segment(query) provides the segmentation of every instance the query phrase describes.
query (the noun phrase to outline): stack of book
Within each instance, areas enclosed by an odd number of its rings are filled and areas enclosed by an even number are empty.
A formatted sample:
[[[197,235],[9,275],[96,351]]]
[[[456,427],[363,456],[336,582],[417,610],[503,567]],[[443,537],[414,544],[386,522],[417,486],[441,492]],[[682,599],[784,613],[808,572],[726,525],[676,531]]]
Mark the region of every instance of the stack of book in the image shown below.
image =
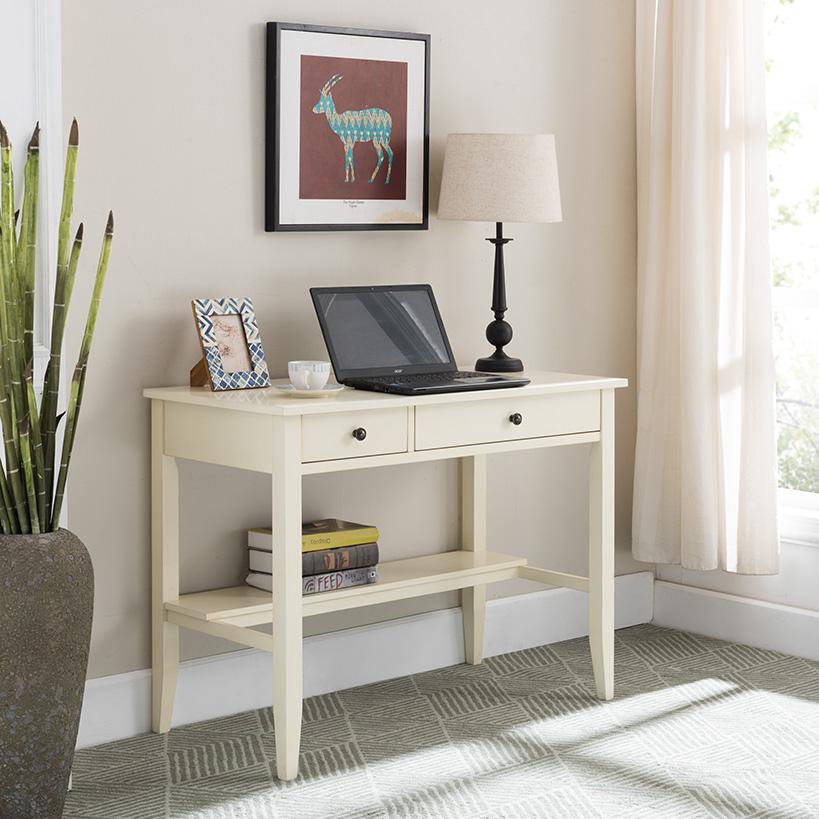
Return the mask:
[[[378,548],[378,528],[335,519],[323,519],[303,524],[301,550],[302,554],[302,594],[312,594],[372,583],[377,580]],[[246,584],[272,592],[272,575],[276,570],[272,553],[272,533],[270,529],[250,529],[248,533],[249,571]]]

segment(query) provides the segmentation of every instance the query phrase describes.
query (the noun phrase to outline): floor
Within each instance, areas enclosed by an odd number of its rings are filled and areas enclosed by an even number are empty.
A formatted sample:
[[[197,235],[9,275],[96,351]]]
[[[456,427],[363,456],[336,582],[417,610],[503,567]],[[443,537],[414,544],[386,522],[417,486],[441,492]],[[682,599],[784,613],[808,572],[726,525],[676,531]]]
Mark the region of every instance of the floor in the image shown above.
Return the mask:
[[[424,818],[523,817],[777,817],[819,817],[819,663],[647,625],[617,632],[615,700],[603,704],[594,699],[587,640],[576,640],[487,659],[481,667],[457,666],[306,700],[300,779],[281,784],[271,774],[274,745],[271,711],[265,709],[173,729],[168,736],[149,735],[79,751],[64,819],[171,819],[269,819],[412,817]]]

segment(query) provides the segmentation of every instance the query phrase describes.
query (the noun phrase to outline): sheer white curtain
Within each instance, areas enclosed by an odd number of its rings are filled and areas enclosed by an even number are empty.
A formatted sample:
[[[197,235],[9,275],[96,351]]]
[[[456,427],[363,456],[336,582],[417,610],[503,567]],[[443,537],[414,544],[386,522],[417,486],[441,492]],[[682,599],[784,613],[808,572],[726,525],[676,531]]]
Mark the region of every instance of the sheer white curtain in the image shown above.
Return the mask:
[[[778,571],[776,449],[768,235],[763,0],[637,0],[636,59],[638,209],[638,419],[633,518],[633,553],[639,560],[764,575]]]

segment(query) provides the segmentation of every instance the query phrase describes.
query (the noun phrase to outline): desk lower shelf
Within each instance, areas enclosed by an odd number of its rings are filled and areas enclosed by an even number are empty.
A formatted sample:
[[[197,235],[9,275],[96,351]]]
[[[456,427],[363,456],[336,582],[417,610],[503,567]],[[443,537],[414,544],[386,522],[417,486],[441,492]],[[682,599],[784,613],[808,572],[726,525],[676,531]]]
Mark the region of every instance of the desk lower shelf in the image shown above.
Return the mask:
[[[372,584],[312,595],[303,597],[303,617],[470,587],[517,577],[519,569],[527,564],[526,559],[492,552],[476,553],[458,550],[379,564],[379,580]],[[177,600],[165,602],[165,610],[182,616],[194,628],[192,621],[248,626],[270,623],[272,619],[271,593],[247,586],[232,587],[182,595]]]

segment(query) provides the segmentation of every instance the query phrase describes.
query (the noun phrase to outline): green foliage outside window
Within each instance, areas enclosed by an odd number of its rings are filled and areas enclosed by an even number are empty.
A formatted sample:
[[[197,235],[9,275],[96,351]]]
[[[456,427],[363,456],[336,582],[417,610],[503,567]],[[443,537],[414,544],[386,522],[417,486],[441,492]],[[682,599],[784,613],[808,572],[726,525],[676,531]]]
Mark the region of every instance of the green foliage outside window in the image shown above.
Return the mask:
[[[819,62],[814,49],[805,49],[804,31],[806,16],[817,14],[816,0],[768,0],[768,42],[769,178],[772,273],[775,296],[774,333],[776,360],[776,386],[780,487],[819,494],[819,85],[811,79],[817,75]]]

